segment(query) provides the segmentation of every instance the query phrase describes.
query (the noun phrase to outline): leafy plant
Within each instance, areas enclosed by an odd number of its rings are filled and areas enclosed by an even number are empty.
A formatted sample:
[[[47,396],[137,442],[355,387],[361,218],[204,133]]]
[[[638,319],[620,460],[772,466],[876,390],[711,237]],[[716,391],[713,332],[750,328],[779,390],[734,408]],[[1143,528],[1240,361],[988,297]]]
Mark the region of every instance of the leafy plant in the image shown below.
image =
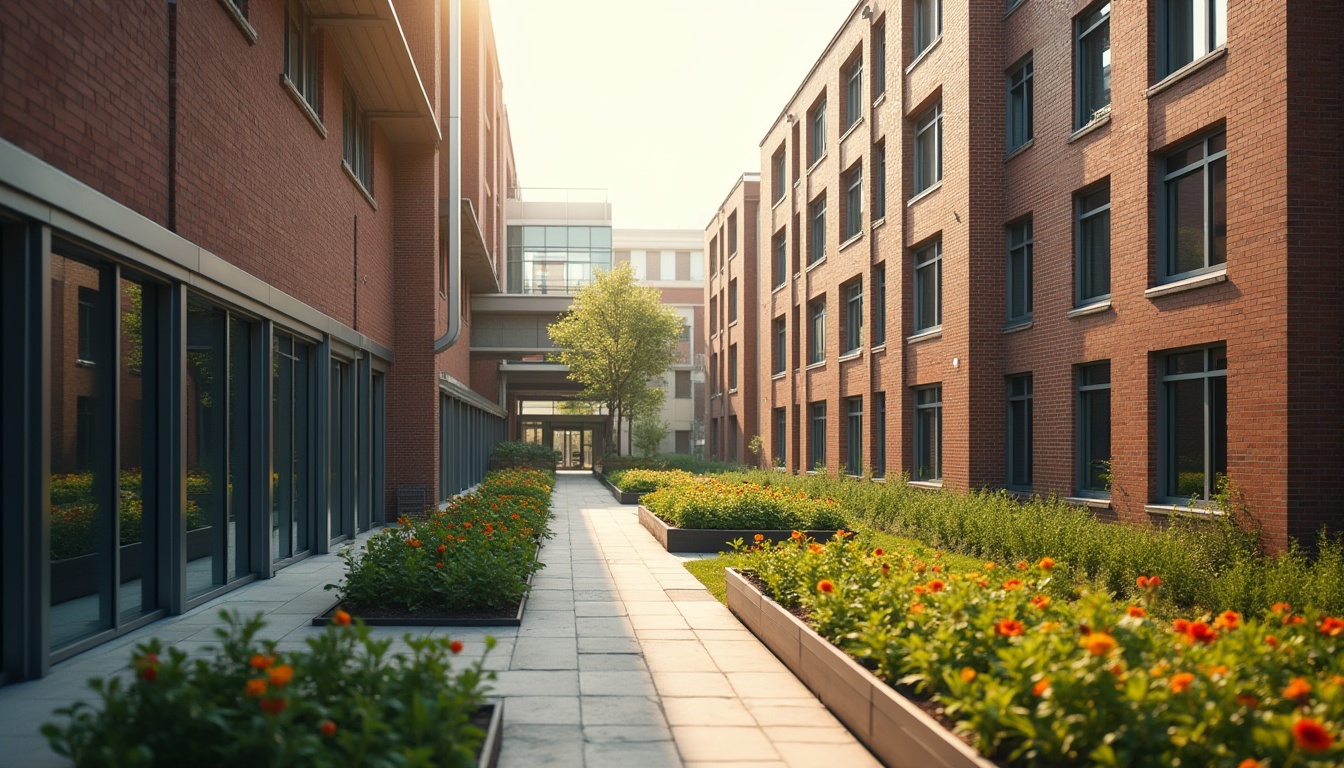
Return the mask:
[[[672,476],[658,489],[644,495],[640,501],[652,512],[670,525],[690,529],[817,530],[833,530],[847,525],[839,504],[833,499],[812,497],[793,489],[766,486],[747,482],[728,482],[714,477]]]
[[[646,457],[651,457],[656,454],[658,447],[668,434],[669,428],[668,423],[660,420],[654,415],[646,415],[635,420],[632,425],[632,440],[634,447]]]
[[[629,469],[612,472],[608,477],[611,483],[624,492],[644,494],[653,491],[670,484],[687,480],[693,477],[690,473],[680,470],[665,471],[642,469]]]
[[[547,446],[536,443],[520,441],[506,441],[495,444],[488,457],[494,462],[511,466],[548,470],[554,470],[561,458],[560,453]]]
[[[409,653],[390,653],[391,639],[373,639],[361,622],[344,615],[299,651],[280,652],[275,641],[258,638],[265,624],[260,615],[245,620],[235,613],[220,612],[228,627],[215,630],[221,644],[212,656],[190,660],[185,652],[154,639],[136,648],[129,669],[132,677],[94,678],[88,683],[100,700],[98,708],[82,702],[54,711],[67,722],[45,724],[42,730],[57,754],[70,758],[81,768],[111,766],[475,766],[474,753],[485,735],[468,720],[480,704],[494,673],[483,669],[484,656],[456,671],[451,660],[464,646],[446,637],[404,637]],[[486,654],[494,645],[493,638],[486,638]]]

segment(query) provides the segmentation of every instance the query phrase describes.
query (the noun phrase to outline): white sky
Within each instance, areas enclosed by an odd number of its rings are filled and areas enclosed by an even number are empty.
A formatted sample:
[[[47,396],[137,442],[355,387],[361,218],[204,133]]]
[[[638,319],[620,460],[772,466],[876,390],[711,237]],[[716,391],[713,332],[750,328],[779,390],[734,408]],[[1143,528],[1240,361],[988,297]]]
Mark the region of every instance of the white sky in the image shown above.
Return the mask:
[[[760,170],[759,142],[854,5],[856,0],[490,0],[520,183],[522,187],[607,188],[616,228],[704,228],[740,173]]]

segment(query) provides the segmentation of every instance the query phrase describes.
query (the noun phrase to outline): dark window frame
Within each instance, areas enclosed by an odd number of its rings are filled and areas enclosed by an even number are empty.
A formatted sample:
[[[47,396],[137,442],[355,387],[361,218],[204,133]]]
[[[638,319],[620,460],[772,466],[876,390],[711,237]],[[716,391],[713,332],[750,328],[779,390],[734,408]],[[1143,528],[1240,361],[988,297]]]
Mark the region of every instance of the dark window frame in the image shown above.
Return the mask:
[[[1029,54],[1006,74],[1007,85],[1006,148],[1010,153],[1031,141],[1034,137],[1034,67],[1033,54]]]
[[[862,438],[862,425],[863,417],[862,396],[846,398],[846,474],[853,476],[859,476],[863,474]]]
[[[1077,457],[1076,478],[1077,494],[1110,498],[1111,458],[1111,377],[1109,361],[1098,361],[1077,367]],[[1102,426],[1093,422],[1094,402],[1103,399],[1106,413],[1105,429],[1107,448],[1104,458],[1094,455],[1092,450],[1096,433]]]
[[[820,467],[825,467],[826,461],[826,400],[811,403],[811,428],[809,438],[809,461],[808,470],[813,471]]]
[[[843,354],[855,353],[861,350],[863,346],[863,292],[861,279],[857,279],[844,286],[845,303],[845,348]]]
[[[1033,406],[1033,378],[1031,373],[1012,375],[1007,378],[1006,443],[1006,484],[1008,488],[1019,490],[1031,490],[1033,478],[1033,453],[1034,449],[1033,434],[1034,423]]]
[[[886,266],[883,262],[874,267],[872,283],[872,343],[874,349],[885,346],[886,342]]]
[[[774,258],[773,265],[774,269],[773,282],[773,287],[777,288],[785,284],[789,276],[787,233],[787,228],[782,228],[773,236],[772,249]]]
[[[810,168],[826,156],[826,105],[826,99],[824,93],[819,101],[808,111],[808,167]]]
[[[286,24],[283,74],[288,82],[317,116],[321,116],[321,70],[320,47],[306,7],[298,0],[288,0],[285,14]]]
[[[811,332],[809,340],[809,351],[808,364],[812,365],[825,362],[826,316],[826,301],[824,295],[809,302],[809,320]]]
[[[1110,63],[1110,34],[1111,0],[1104,0],[1091,6],[1075,18],[1074,49],[1075,65],[1074,82],[1075,116],[1074,129],[1081,129],[1094,121],[1109,115],[1112,102]],[[1095,62],[1088,57],[1095,47]],[[1093,74],[1097,74],[1097,83],[1091,83]]]
[[[1200,506],[1209,504],[1218,491],[1218,475],[1227,476],[1227,347],[1224,342],[1211,345],[1164,351],[1159,356],[1160,412],[1159,494],[1166,503]],[[1198,494],[1184,494],[1180,461],[1177,455],[1182,424],[1177,408],[1180,385],[1189,381],[1199,381],[1202,385],[1200,418],[1202,422],[1202,487]],[[1198,352],[1202,358],[1201,371],[1172,372],[1179,358],[1186,358]]]
[[[914,152],[912,187],[915,196],[939,185],[943,178],[943,111],[942,99],[936,103],[919,115],[913,132]],[[925,156],[932,152],[932,157]]]
[[[913,286],[914,292],[912,304],[914,313],[913,329],[917,333],[941,328],[942,322],[941,312],[942,308],[941,292],[942,282],[942,269],[941,236],[913,252]],[[928,280],[933,280],[933,293],[935,305],[932,309],[932,321],[926,323],[922,317],[926,312],[923,287]]]
[[[373,144],[371,123],[364,109],[360,106],[356,95],[350,84],[346,82],[343,89],[343,107],[342,162],[344,167],[370,197],[374,194],[373,179]]]
[[[842,180],[845,191],[845,213],[840,241],[844,243],[862,233],[863,229],[862,183],[863,179],[862,166],[860,161],[845,173]]]
[[[1006,322],[1011,325],[1023,324],[1032,321],[1033,311],[1034,277],[1033,272],[1033,218],[1029,215],[1008,225],[1006,232],[1007,245],[1006,272]]]
[[[864,102],[862,90],[863,57],[861,47],[842,71],[841,76],[845,83],[845,111],[842,135],[862,119]]]
[[[826,195],[824,191],[809,204],[808,214],[809,218],[809,266],[821,262],[826,256]]]
[[[920,386],[914,388],[914,442],[912,479],[919,482],[942,482],[942,409],[941,384]],[[925,424],[924,414],[929,414],[932,421],[931,425]],[[930,460],[930,466],[926,467],[923,463],[924,453]],[[930,435],[927,431],[927,426],[931,426],[934,434]]]
[[[1220,128],[1176,147],[1161,156],[1159,199],[1158,213],[1159,253],[1158,282],[1170,282],[1226,268],[1227,257],[1226,237],[1227,229],[1227,182],[1226,167],[1228,154],[1225,129]],[[1173,221],[1178,217],[1173,215],[1179,196],[1173,191],[1180,182],[1197,174],[1202,177],[1203,251],[1202,266],[1181,270],[1177,265],[1180,255],[1180,231]],[[1177,156],[1197,147],[1201,149],[1201,157],[1172,171],[1172,163]],[[1219,253],[1219,227],[1221,227],[1221,253]],[[1222,221],[1217,220],[1220,201]],[[1216,189],[1221,179],[1221,191]]]
[[[1227,0],[1160,0],[1154,16],[1156,25],[1157,79],[1161,80],[1193,62],[1226,45],[1227,23]],[[1174,22],[1174,11],[1190,8],[1188,37],[1180,38],[1173,34]],[[1204,16],[1202,30],[1195,17],[1194,10],[1203,5]],[[1189,51],[1177,51],[1176,46],[1185,43],[1191,44]]]
[[[875,143],[873,150],[872,199],[872,219],[874,223],[885,219],[886,211],[886,162],[885,139]]]
[[[1108,179],[1101,184],[1074,194],[1075,220],[1075,306],[1081,306],[1109,299],[1111,295],[1111,207],[1110,184]],[[1103,254],[1093,224],[1105,220],[1105,245]],[[1105,292],[1089,291],[1089,286],[1095,287],[1104,273]],[[1104,203],[1100,199],[1104,191]]]
[[[942,34],[943,20],[942,0],[914,0],[912,7],[912,39],[913,53],[912,60],[917,58],[939,40]]]
[[[873,416],[872,421],[874,452],[874,458],[873,477],[883,479],[886,475],[886,401],[885,392],[878,392],[873,394]]]

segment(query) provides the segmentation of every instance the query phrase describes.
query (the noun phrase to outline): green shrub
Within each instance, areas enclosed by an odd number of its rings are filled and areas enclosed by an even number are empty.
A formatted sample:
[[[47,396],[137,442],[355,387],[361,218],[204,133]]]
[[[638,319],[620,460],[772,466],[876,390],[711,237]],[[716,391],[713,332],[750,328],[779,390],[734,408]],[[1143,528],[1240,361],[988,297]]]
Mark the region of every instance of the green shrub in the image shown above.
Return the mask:
[[[812,498],[800,492],[784,488],[769,488],[753,483],[729,483],[714,477],[690,477],[684,480],[675,481],[643,496],[641,502],[652,512],[670,525],[688,529],[797,530],[833,530],[848,526],[839,504],[828,498]]]
[[[94,492],[94,472],[51,475],[51,505],[50,556],[54,561],[91,554],[96,551],[95,539],[98,505]],[[142,475],[140,470],[122,470],[120,477],[119,539],[122,546],[141,542],[143,538],[143,501],[141,497]],[[187,530],[194,530],[208,526],[205,513],[191,496],[208,492],[210,487],[209,476],[192,470],[188,475],[188,499],[186,509]]]
[[[545,470],[554,470],[561,458],[560,453],[542,444],[520,441],[505,441],[496,444],[491,451],[489,457],[493,465],[504,467],[527,467]]]
[[[608,476],[615,471],[629,469],[644,469],[660,471],[680,470],[696,474],[708,474],[731,471],[741,469],[741,465],[700,459],[688,454],[660,454],[650,457],[608,455],[602,459],[603,470]]]
[[[673,483],[683,481],[692,478],[691,474],[682,470],[672,470],[668,471],[641,469],[615,470],[607,476],[610,482],[623,492],[644,494]]]
[[[463,646],[447,637],[404,637],[409,653],[389,653],[391,639],[372,639],[364,625],[330,625],[322,635],[307,640],[307,649],[291,652],[278,652],[275,641],[258,639],[264,623],[259,615],[243,622],[236,614],[221,613],[229,628],[216,630],[221,643],[216,654],[189,661],[185,652],[154,639],[138,647],[132,657],[130,680],[93,678],[89,684],[102,703],[97,708],[81,702],[55,711],[68,722],[46,724],[42,730],[56,753],[73,760],[77,766],[388,766],[475,766],[474,755],[485,735],[468,720],[484,700],[484,684],[495,676],[483,668],[483,658],[456,672],[450,662]],[[495,644],[487,638],[486,653]]]

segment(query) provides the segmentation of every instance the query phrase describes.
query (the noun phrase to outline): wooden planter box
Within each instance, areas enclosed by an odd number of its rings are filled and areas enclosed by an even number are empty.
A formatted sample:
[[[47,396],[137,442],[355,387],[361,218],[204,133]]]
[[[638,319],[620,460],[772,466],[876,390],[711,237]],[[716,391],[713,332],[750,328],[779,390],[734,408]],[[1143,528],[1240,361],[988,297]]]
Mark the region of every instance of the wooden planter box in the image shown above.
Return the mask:
[[[51,599],[54,604],[98,593],[100,578],[100,557],[97,553],[50,562],[51,586]],[[120,580],[123,585],[141,578],[144,572],[144,547],[142,541],[120,546],[118,550],[121,566]],[[204,527],[187,532],[187,561],[210,556],[212,527]]]
[[[623,491],[612,484],[605,474],[595,469],[593,473],[600,483],[608,489],[616,500],[621,504],[638,504],[644,494]]]
[[[731,542],[739,538],[750,544],[758,533],[770,541],[779,542],[791,538],[792,530],[683,529],[670,526],[641,504],[639,510],[639,521],[669,553],[715,553],[731,549]],[[825,542],[834,536],[835,531],[803,531],[806,535],[819,542]]]
[[[995,764],[983,757],[910,702],[755,587],[735,570],[726,568],[727,606],[823,703],[884,765],[906,768],[995,768]]]

